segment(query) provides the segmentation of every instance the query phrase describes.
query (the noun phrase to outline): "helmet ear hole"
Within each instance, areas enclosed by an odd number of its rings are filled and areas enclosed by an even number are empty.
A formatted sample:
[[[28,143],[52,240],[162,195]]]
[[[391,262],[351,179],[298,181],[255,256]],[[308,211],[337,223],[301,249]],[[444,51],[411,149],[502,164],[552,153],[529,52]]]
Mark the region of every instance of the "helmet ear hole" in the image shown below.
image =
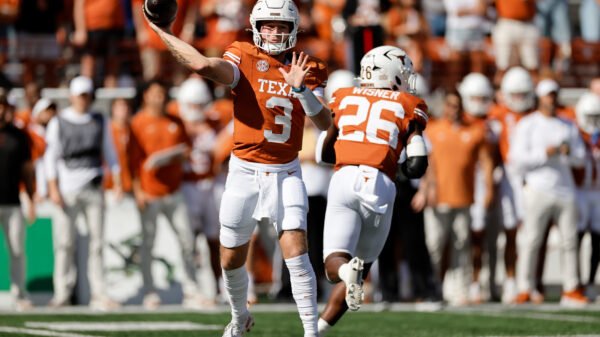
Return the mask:
[[[396,83],[400,86],[402,86],[402,80],[397,76],[395,76]]]

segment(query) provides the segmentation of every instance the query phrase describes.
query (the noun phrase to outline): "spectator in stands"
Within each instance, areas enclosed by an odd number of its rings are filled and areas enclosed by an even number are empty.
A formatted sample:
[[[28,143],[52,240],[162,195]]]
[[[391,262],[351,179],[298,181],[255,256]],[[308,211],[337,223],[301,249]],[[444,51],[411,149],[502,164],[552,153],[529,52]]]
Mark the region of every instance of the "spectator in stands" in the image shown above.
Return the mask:
[[[484,73],[485,60],[484,49],[485,30],[484,25],[486,20],[487,0],[444,0],[444,4],[447,12],[447,23],[445,39],[452,52],[447,74],[449,83],[448,87],[452,87],[465,75],[469,72]]]
[[[588,302],[579,286],[577,271],[577,208],[575,200],[575,186],[570,167],[583,165],[585,154],[585,146],[574,123],[557,116],[556,91],[548,91],[536,90],[539,98],[538,110],[522,118],[516,126],[509,154],[510,161],[522,173],[526,187],[523,191],[524,213],[523,225],[518,232],[522,239],[519,249],[519,258],[517,262],[517,284],[519,292],[516,303],[524,303],[529,301],[534,287],[534,276],[538,253],[548,225],[552,220],[557,224],[561,237],[563,289],[561,305],[572,307],[580,307]]]
[[[183,70],[177,63],[173,62],[173,58],[169,54],[167,48],[155,32],[153,32],[144,18],[142,10],[143,0],[131,0],[132,11],[136,32],[136,37],[140,53],[143,70],[143,76],[146,81],[155,78],[173,78],[166,75],[177,70],[179,78],[174,80],[175,84],[183,80]],[[173,34],[189,44],[193,41],[196,24],[196,20],[198,13],[198,5],[197,0],[177,0],[178,6],[177,16],[171,27]]]
[[[497,72],[494,81],[498,86],[504,74],[513,63],[511,60],[514,51],[518,53],[518,63],[527,69],[535,79],[539,65],[538,45],[539,41],[540,33],[533,20],[536,12],[536,0],[496,0],[496,7],[498,20],[492,32],[492,39],[495,51]]]
[[[76,222],[79,215],[84,215],[89,232],[89,246],[88,275],[92,297],[89,306],[95,309],[107,310],[117,308],[118,304],[106,296],[102,256],[104,219],[104,197],[102,189],[103,161],[110,167],[114,176],[118,176],[120,171],[111,136],[108,121],[100,113],[94,112],[90,109],[93,97],[93,84],[91,78],[80,76],[71,80],[69,89],[71,105],[49,122],[46,135],[47,148],[44,157],[44,162],[50,199],[60,208],[53,219],[54,263],[54,296],[50,303],[51,307],[62,307],[68,305],[76,280],[76,269],[74,257],[76,245]]]
[[[388,11],[391,5],[389,0],[347,0],[343,9],[342,14],[347,23],[347,42],[350,50],[347,55],[348,59],[347,63],[352,72],[358,74],[360,71],[360,61],[367,52],[376,47],[381,46],[384,42],[384,31],[381,25],[383,15]]]
[[[427,244],[434,268],[435,277],[441,282],[446,274],[442,267],[443,255],[449,245],[449,271],[455,272],[459,282],[458,291],[449,298],[451,304],[463,305],[468,303],[467,293],[471,278],[471,256],[469,232],[471,221],[470,208],[474,201],[475,168],[478,162],[484,172],[486,184],[485,208],[489,207],[493,198],[492,177],[492,161],[487,142],[485,124],[465,119],[461,98],[457,92],[451,92],[446,95],[441,118],[432,121],[424,133],[431,144],[430,163],[422,188],[425,195],[432,193],[429,189],[434,189],[435,197],[433,204],[429,204],[425,214],[425,231]]]
[[[597,19],[600,17],[600,0],[582,0],[580,6],[579,13],[581,32],[582,38],[587,42],[600,42],[600,20]]]
[[[422,0],[423,13],[427,19],[429,27],[430,27],[431,35],[435,37],[441,37],[445,36],[446,32],[446,14],[445,9],[444,0]]]
[[[415,71],[422,72],[424,67],[426,48],[426,44],[429,33],[428,25],[418,0],[393,0],[391,9],[385,17],[384,26],[387,35],[386,40],[388,40],[387,44],[395,45],[405,50],[413,63]]]
[[[536,24],[542,36],[550,39],[558,48],[552,60],[551,68],[558,74],[564,74],[568,69],[569,61],[571,57],[571,43],[572,33],[567,0],[537,0],[537,13],[535,19]]]
[[[57,70],[61,54],[61,45],[65,43],[66,32],[64,26],[65,18],[65,0],[21,0],[18,19],[15,23],[15,28],[17,32],[17,56],[24,66],[22,79],[24,85],[37,80],[37,66],[43,66],[44,81],[43,86],[55,87],[59,84]]]
[[[24,182],[28,203],[27,221],[31,223],[35,220],[35,210],[33,197],[34,191],[34,167],[31,159],[30,144],[26,133],[14,126],[12,122],[13,111],[14,107],[8,102],[7,93],[4,89],[0,89],[0,220],[10,255],[10,290],[13,297],[15,309],[19,311],[30,309],[32,305],[25,290],[25,222],[21,209],[21,204],[19,196],[19,184]]]
[[[158,307],[161,301],[156,291],[152,271],[152,251],[156,237],[157,219],[160,214],[165,216],[176,235],[184,268],[182,282],[185,305],[198,300],[198,288],[195,281],[195,270],[193,260],[193,237],[189,226],[187,208],[180,190],[183,179],[183,162],[191,146],[181,119],[166,113],[167,88],[163,82],[153,80],[146,83],[142,92],[143,98],[142,110],[136,114],[131,123],[130,154],[134,196],[141,215],[142,229],[141,266],[143,281],[144,307],[151,310]]]
[[[117,76],[119,65],[119,60],[116,56],[118,55],[119,45],[122,39],[125,22],[125,14],[121,0],[74,0],[73,18],[75,25],[75,30],[72,37],[72,43],[79,48],[82,55],[81,60],[81,74],[95,80],[96,71],[96,67],[99,60],[104,60],[103,75],[103,85],[106,87],[115,87],[117,83]]]
[[[600,207],[597,207],[600,203],[600,96],[587,91],[579,100],[576,106],[577,123],[581,134],[586,144],[586,152],[585,163],[582,168],[573,170],[575,181],[577,185],[577,203],[579,212],[578,231],[579,247],[581,248],[582,239],[586,232],[590,232],[591,242],[591,250],[589,274],[585,283],[585,295],[593,303],[599,295],[594,286],[597,271],[600,261]],[[582,273],[581,264],[578,270]]]

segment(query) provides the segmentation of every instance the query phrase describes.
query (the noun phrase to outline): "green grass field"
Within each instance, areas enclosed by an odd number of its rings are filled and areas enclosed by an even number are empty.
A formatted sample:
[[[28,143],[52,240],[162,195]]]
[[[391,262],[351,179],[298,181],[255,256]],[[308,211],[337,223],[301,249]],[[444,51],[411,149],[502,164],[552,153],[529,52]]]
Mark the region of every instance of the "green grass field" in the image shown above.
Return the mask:
[[[460,309],[449,308],[438,312],[415,312],[407,308],[396,311],[384,311],[378,312],[373,308],[360,312],[348,314],[326,335],[332,337],[389,337],[404,336],[425,337],[442,336],[446,337],[489,336],[600,336],[600,307],[579,311],[559,310],[557,306],[516,308],[493,305]],[[31,336],[79,337],[86,336],[122,337],[127,336],[138,337],[188,337],[221,336],[223,326],[229,322],[229,314],[225,312],[214,313],[200,312],[181,312],[175,311],[155,313],[131,312],[127,311],[109,314],[102,314],[87,312],[79,313],[77,308],[69,313],[54,314],[47,311],[28,314],[14,314],[0,313],[0,337]],[[256,325],[248,337],[299,337],[303,336],[299,318],[289,307],[284,308],[264,306],[253,313],[256,320]],[[135,328],[128,327],[129,331],[117,331],[124,328],[118,322],[140,323]],[[46,325],[72,322],[71,327]],[[184,329],[169,325],[168,324],[183,324]],[[90,328],[83,324],[99,323]],[[155,327],[150,324],[160,324],[165,325]],[[147,328],[151,331],[139,331]]]

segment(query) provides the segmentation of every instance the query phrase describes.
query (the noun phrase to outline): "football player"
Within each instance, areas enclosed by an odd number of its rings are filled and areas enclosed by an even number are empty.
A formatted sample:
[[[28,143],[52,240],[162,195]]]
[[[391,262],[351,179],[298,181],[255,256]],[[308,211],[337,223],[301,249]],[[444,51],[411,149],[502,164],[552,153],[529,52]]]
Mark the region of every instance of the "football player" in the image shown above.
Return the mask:
[[[584,280],[586,297],[592,302],[596,300],[597,294],[594,288],[595,279],[600,258],[600,206],[600,160],[600,96],[592,92],[588,92],[581,96],[575,108],[576,114],[576,121],[586,145],[586,156],[584,168],[574,171],[574,175],[577,186],[577,203],[579,210],[578,230],[580,246],[585,232],[589,231],[591,235],[591,246],[590,267],[587,280]]]
[[[316,337],[318,315],[316,299],[316,279],[307,253],[306,234],[307,198],[297,154],[301,148],[304,119],[306,115],[323,131],[331,125],[331,113],[321,100],[327,75],[326,64],[303,53],[292,51],[296,43],[300,17],[297,7],[292,0],[259,0],[254,6],[250,16],[254,43],[235,42],[227,48],[222,58],[206,57],[191,46],[171,34],[169,29],[151,25],[168,47],[174,57],[191,70],[213,81],[230,86],[234,97],[234,146],[229,165],[229,171],[220,209],[220,223],[221,263],[225,285],[231,307],[232,321],[225,329],[223,336],[241,336],[252,327],[254,321],[247,307],[248,275],[244,265],[252,232],[259,221],[267,221],[275,227],[285,262],[290,272],[293,294],[304,329],[304,337]]]
[[[493,181],[493,164],[491,159],[488,166],[478,161],[476,168],[474,202],[470,209],[471,217],[471,242],[473,274],[468,296],[471,303],[478,304],[485,300],[481,288],[480,272],[482,268],[484,248],[488,248],[490,267],[490,282],[494,285],[496,248],[495,242],[498,234],[495,226],[489,226],[498,217],[491,211],[496,211],[495,205],[490,199],[495,195],[486,191],[494,190]],[[498,143],[491,124],[486,118],[493,101],[494,90],[488,78],[480,73],[471,73],[464,77],[458,88],[466,118],[473,122],[483,123],[486,128],[488,152],[491,155],[497,147]],[[483,244],[486,237],[490,238],[488,244]],[[493,295],[495,286],[490,289]]]
[[[316,160],[335,164],[335,172],[330,183],[324,230],[324,255],[326,275],[331,282],[337,283],[319,320],[319,337],[323,335],[349,309],[354,311],[360,308],[364,295],[362,285],[372,264],[383,249],[390,227],[396,190],[393,182],[399,165],[406,177],[419,179],[427,169],[427,153],[421,133],[428,121],[427,108],[425,102],[413,95],[416,78],[411,61],[403,50],[390,46],[381,46],[370,51],[361,59],[360,87],[341,88],[334,92],[329,104],[334,114],[334,124],[319,140]],[[404,149],[407,158],[401,164],[397,164]]]
[[[204,286],[210,287],[214,284],[213,289],[209,294],[216,294],[216,282],[222,273],[218,261],[219,248],[218,235],[219,231],[218,212],[214,195],[214,176],[212,154],[216,139],[216,132],[207,121],[205,110],[212,101],[212,94],[207,84],[202,79],[193,76],[187,79],[181,84],[177,97],[177,106],[187,134],[192,143],[190,154],[184,164],[183,183],[181,189],[187,208],[190,226],[194,237],[194,253],[197,266],[203,264],[204,260],[200,252],[201,247],[197,237],[201,235],[205,236],[210,254],[210,261],[214,279],[213,284],[208,283]],[[193,307],[211,305],[214,299],[197,298],[189,304]]]

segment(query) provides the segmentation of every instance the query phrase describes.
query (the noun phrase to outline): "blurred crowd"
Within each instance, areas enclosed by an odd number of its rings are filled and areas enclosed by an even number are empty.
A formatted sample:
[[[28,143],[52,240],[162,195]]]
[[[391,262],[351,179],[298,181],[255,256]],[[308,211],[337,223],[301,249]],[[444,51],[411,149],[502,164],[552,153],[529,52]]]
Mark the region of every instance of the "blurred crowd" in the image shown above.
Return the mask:
[[[331,70],[342,68],[357,71],[359,61],[365,51],[382,44],[396,45],[407,50],[416,67],[435,87],[450,88],[469,71],[480,72],[493,77],[497,86],[504,70],[517,62],[535,73],[553,72],[563,85],[584,86],[594,74],[598,74],[600,31],[598,20],[600,8],[597,0],[570,1],[566,0],[513,1],[469,0],[390,0],[370,1],[316,0],[312,1],[297,1],[301,14],[299,48],[327,62]],[[140,0],[2,0],[0,7],[0,68],[7,64],[14,64],[2,78],[4,85],[24,86],[33,81],[44,87],[66,86],[70,78],[79,74],[93,78],[96,86],[114,87],[127,85],[158,76],[168,80],[170,85],[179,85],[185,78],[185,73],[168,54],[164,45],[143,19]],[[250,40],[248,16],[253,0],[179,0],[179,11],[172,28],[176,35],[209,56],[221,56],[224,49],[234,40]]]
[[[600,1],[582,0],[576,12],[567,0],[447,0],[347,0],[298,1],[302,17],[298,48],[327,62],[331,73],[326,95],[336,88],[354,85],[362,55],[372,48],[386,43],[404,48],[420,74],[417,93],[429,104],[433,118],[425,132],[430,151],[430,166],[425,177],[415,181],[398,176],[395,215],[390,235],[369,283],[373,285],[369,300],[390,302],[402,300],[463,305],[494,300],[509,304],[544,302],[543,268],[546,242],[551,226],[559,228],[563,282],[562,305],[581,306],[596,299],[595,276],[600,256],[600,160]],[[0,0],[0,65],[19,64],[18,77],[5,70],[0,97],[0,222],[4,227],[11,256],[11,286],[17,309],[24,310],[33,306],[24,287],[24,223],[35,219],[35,205],[45,200],[53,203],[54,293],[50,307],[70,306],[76,275],[74,264],[77,218],[84,213],[90,236],[88,276],[92,296],[90,306],[105,311],[121,306],[107,295],[103,269],[105,194],[134,199],[140,212],[142,239],[140,268],[143,278],[143,305],[150,310],[162,304],[152,277],[152,256],[158,216],[165,217],[176,235],[183,263],[183,304],[194,308],[214,305],[218,298],[205,298],[195,274],[198,258],[197,235],[206,237],[214,279],[219,280],[221,271],[218,260],[219,209],[231,147],[233,102],[227,91],[181,69],[143,19],[140,0]],[[210,56],[220,56],[231,41],[250,40],[247,17],[254,1],[178,0],[179,10],[172,31]],[[323,222],[331,168],[316,165],[314,150],[319,131],[308,121],[300,158],[309,200],[308,228],[310,257],[319,281],[319,298],[324,301],[328,289],[322,262]],[[255,281],[270,281],[272,297],[291,301],[289,277],[277,251],[261,248],[260,232],[256,234],[250,271]],[[115,98],[106,112],[91,109],[97,87],[137,87],[136,99]],[[560,105],[558,98],[563,83],[586,88],[574,107]],[[583,236],[590,231],[591,265],[588,275],[580,275],[578,252]],[[64,109],[41,94],[41,88],[68,87],[69,103]],[[504,278],[495,275],[498,251],[504,254]],[[270,275],[266,278],[258,267],[266,250]],[[23,86],[24,102],[16,103],[10,89]],[[443,96],[439,105],[430,95],[436,88]],[[577,65],[585,64],[585,71],[573,81]],[[250,286],[250,302],[259,300],[255,288]],[[504,237],[503,246],[498,248],[499,236]],[[484,281],[482,269],[489,270]]]

